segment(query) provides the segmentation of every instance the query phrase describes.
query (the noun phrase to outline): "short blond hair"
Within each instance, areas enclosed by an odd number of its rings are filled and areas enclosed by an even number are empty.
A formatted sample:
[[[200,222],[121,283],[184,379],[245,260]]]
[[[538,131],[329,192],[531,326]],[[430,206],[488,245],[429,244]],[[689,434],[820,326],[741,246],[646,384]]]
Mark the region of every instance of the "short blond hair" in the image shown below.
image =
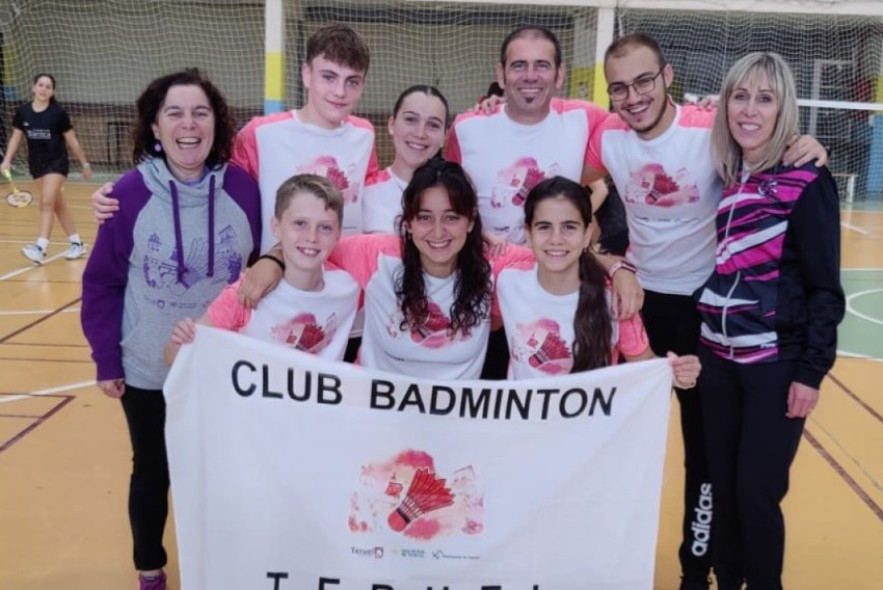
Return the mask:
[[[281,219],[290,202],[297,193],[309,193],[325,202],[327,209],[336,213],[340,224],[342,225],[343,219],[344,200],[340,191],[326,178],[315,174],[299,174],[291,177],[282,184],[277,191],[274,214],[277,219]]]
[[[712,150],[717,170],[723,181],[725,187],[729,187],[736,183],[742,164],[742,151],[730,132],[728,122],[728,102],[736,88],[748,80],[766,74],[778,102],[778,111],[774,131],[762,154],[759,162],[755,165],[757,170],[767,169],[780,163],[789,143],[794,139],[798,132],[799,122],[796,87],[792,70],[781,55],[771,52],[754,52],[743,57],[733,64],[722,82],[718,111],[712,129]]]

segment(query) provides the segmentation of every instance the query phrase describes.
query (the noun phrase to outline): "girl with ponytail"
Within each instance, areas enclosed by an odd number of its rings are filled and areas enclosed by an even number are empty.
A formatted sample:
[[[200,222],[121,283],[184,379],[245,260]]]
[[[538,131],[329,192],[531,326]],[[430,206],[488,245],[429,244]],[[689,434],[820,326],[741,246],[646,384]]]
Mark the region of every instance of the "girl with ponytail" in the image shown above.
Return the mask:
[[[606,273],[591,253],[592,215],[588,190],[577,183],[562,177],[553,177],[540,182],[529,192],[524,206],[526,239],[536,258],[535,264],[506,268],[499,273],[496,285],[495,315],[502,316],[512,353],[509,376],[518,379],[584,371],[615,364],[623,359],[633,361],[654,358],[639,314],[628,320],[614,320],[611,310],[609,284]],[[692,387],[698,375],[699,364],[695,355],[678,357],[670,353],[677,387]]]

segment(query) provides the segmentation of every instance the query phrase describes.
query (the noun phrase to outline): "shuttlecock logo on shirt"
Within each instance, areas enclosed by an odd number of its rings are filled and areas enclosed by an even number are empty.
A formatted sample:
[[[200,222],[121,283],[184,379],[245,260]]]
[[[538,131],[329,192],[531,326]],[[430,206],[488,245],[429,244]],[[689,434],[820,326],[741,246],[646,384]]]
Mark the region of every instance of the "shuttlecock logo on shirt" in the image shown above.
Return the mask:
[[[573,358],[571,348],[561,337],[559,324],[553,320],[547,319],[540,319],[533,322],[524,324],[520,323],[516,324],[516,331],[512,338],[512,355],[515,360],[528,364],[533,368],[545,374],[556,375],[569,373],[573,365]]]
[[[625,200],[631,203],[637,203],[660,207],[672,207],[696,202],[700,199],[698,186],[685,168],[681,168],[674,175],[670,175],[660,164],[655,163],[644,166],[630,176],[626,189]]]
[[[333,156],[325,156],[321,156],[309,163],[301,166],[297,170],[297,174],[310,173],[319,175],[324,177],[341,192],[345,203],[356,203],[358,199],[361,182],[354,178],[356,169],[355,165],[350,165],[346,172]]]
[[[310,313],[303,313],[296,316],[284,324],[271,328],[271,338],[276,341],[298,350],[314,354],[318,353],[326,347],[333,337],[336,330],[335,315],[331,316],[323,327],[319,325],[316,317]]]
[[[497,208],[512,205],[522,207],[529,192],[546,177],[535,158],[526,157],[519,159],[512,165],[498,172],[498,184],[492,189],[491,206]]]

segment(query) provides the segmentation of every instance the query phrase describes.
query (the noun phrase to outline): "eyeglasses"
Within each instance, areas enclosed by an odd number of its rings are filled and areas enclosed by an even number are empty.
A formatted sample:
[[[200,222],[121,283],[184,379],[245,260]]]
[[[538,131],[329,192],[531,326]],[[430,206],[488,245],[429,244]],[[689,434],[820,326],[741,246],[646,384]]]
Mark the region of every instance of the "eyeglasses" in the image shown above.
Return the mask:
[[[654,75],[646,74],[637,78],[630,84],[618,82],[609,85],[607,89],[608,94],[612,100],[623,100],[628,98],[630,88],[633,88],[638,95],[644,95],[652,92],[655,88],[655,80],[663,73],[665,66],[662,66],[658,72]]]

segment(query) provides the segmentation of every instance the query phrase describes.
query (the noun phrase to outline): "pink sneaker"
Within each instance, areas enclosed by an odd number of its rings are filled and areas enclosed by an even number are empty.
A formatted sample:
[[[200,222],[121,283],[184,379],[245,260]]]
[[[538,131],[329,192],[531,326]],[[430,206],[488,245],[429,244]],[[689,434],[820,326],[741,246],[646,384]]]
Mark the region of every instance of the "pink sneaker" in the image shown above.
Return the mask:
[[[139,590],[168,590],[165,572],[162,572],[155,576],[148,578],[139,573]]]

